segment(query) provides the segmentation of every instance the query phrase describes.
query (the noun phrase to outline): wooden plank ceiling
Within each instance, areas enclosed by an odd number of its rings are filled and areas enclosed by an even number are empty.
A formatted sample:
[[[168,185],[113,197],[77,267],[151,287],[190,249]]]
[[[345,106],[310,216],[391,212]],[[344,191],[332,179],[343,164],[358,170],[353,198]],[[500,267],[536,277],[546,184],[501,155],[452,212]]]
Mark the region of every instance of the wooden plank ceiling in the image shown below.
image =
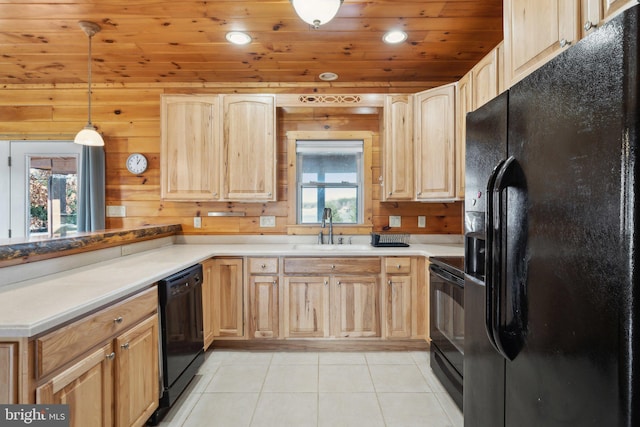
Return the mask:
[[[93,82],[127,84],[217,82],[317,82],[319,73],[332,72],[339,74],[338,82],[363,83],[426,82],[425,87],[457,80],[502,39],[502,0],[345,0],[334,20],[315,30],[298,18],[288,0],[172,0],[0,0],[0,84],[58,84],[87,82],[88,39],[77,24],[79,20],[99,22],[103,30],[93,38]],[[235,46],[225,41],[225,33],[236,30],[247,31],[254,39],[248,46]],[[408,40],[400,45],[388,45],[382,42],[383,33],[392,29],[402,29],[408,33]]]

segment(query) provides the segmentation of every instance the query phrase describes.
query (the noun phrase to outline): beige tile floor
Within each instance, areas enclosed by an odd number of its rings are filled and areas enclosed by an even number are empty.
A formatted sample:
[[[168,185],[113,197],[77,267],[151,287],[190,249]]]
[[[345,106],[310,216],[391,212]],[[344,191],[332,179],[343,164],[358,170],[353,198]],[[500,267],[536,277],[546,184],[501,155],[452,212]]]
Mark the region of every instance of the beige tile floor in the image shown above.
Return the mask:
[[[187,389],[161,423],[162,427],[194,427],[198,426],[227,427],[302,427],[306,426],[323,427],[372,427],[376,426],[399,427],[463,427],[463,416],[429,369],[429,354],[425,352],[383,352],[347,353],[216,351],[207,352],[205,363]]]

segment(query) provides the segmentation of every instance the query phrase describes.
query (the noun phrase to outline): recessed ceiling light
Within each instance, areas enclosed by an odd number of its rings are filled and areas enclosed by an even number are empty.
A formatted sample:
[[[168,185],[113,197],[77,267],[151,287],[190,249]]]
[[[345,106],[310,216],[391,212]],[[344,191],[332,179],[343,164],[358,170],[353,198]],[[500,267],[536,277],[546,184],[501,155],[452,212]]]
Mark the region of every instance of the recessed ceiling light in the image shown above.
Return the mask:
[[[247,34],[243,32],[239,32],[233,31],[235,32],[230,32],[226,34],[226,39],[231,43],[238,45],[245,45],[251,42],[252,38]]]
[[[319,78],[324,81],[333,81],[338,79],[338,75],[336,73],[330,72],[324,72],[319,75]]]
[[[397,44],[405,41],[408,37],[406,32],[398,30],[393,30],[395,31],[390,31],[386,33],[383,37],[383,41],[386,43],[391,44]]]

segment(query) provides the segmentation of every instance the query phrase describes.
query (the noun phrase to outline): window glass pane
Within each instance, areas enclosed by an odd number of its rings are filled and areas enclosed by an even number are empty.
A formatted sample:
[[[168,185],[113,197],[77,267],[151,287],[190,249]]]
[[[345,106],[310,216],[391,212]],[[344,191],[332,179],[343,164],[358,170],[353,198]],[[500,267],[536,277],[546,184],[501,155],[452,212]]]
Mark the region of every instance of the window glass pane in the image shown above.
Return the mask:
[[[302,208],[301,223],[319,223],[322,219],[322,212],[325,207],[332,209],[333,223],[342,224],[355,224],[358,220],[358,189],[355,187],[344,188],[326,187],[322,188],[314,187],[304,187],[301,192],[302,202]],[[320,206],[318,201],[324,199],[324,206]]]
[[[29,231],[30,235],[44,234],[55,235],[64,235],[68,232],[77,230],[77,159],[73,157],[31,157],[29,161],[29,200],[30,222]]]
[[[301,173],[303,183],[313,182],[330,183],[341,183],[343,182],[356,183],[358,174],[358,161],[359,153],[339,154],[315,154],[305,153],[299,155],[298,161],[302,168]]]

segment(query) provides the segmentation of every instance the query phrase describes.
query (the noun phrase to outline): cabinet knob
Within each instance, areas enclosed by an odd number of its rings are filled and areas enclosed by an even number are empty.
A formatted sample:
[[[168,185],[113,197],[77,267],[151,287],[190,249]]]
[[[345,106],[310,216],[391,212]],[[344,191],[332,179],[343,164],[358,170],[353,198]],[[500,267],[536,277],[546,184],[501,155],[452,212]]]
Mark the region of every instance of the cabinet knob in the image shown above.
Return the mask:
[[[399,263],[397,266],[397,269],[401,269],[401,265]]]
[[[130,343],[128,342],[126,343],[121,345],[121,348],[125,350],[128,350],[130,345]]]
[[[108,354],[106,357],[107,360],[113,360],[115,357],[115,352],[111,352],[113,353]]]
[[[212,193],[213,197],[217,197],[218,195],[218,193],[216,192],[214,192]]]
[[[337,283],[337,286],[341,286],[341,282],[339,280]]]
[[[597,25],[597,24],[592,23],[590,20],[587,20],[584,25],[584,30],[587,31],[588,31],[598,26]]]
[[[268,192],[267,196],[268,195],[270,198],[272,196],[272,192]]]
[[[124,317],[120,316],[115,319],[114,318],[114,323],[119,324],[121,324],[123,322],[123,318]]]
[[[561,39],[559,43],[561,48],[563,48],[571,44],[571,41],[568,40],[563,38],[564,39]]]
[[[326,286],[328,285],[328,281],[325,280],[324,283],[325,287]]]
[[[392,192],[389,192],[388,195],[391,196],[392,194]]]
[[[261,264],[261,268],[264,269],[266,268],[266,265],[265,264]]]
[[[277,280],[275,280],[272,282],[273,286],[277,286]]]
[[[331,269],[334,270],[335,269],[335,265],[331,265]]]
[[[390,278],[388,281],[388,285],[391,286],[392,286],[392,281]]]
[[[417,192],[416,195],[419,196],[421,195],[421,192]]]

